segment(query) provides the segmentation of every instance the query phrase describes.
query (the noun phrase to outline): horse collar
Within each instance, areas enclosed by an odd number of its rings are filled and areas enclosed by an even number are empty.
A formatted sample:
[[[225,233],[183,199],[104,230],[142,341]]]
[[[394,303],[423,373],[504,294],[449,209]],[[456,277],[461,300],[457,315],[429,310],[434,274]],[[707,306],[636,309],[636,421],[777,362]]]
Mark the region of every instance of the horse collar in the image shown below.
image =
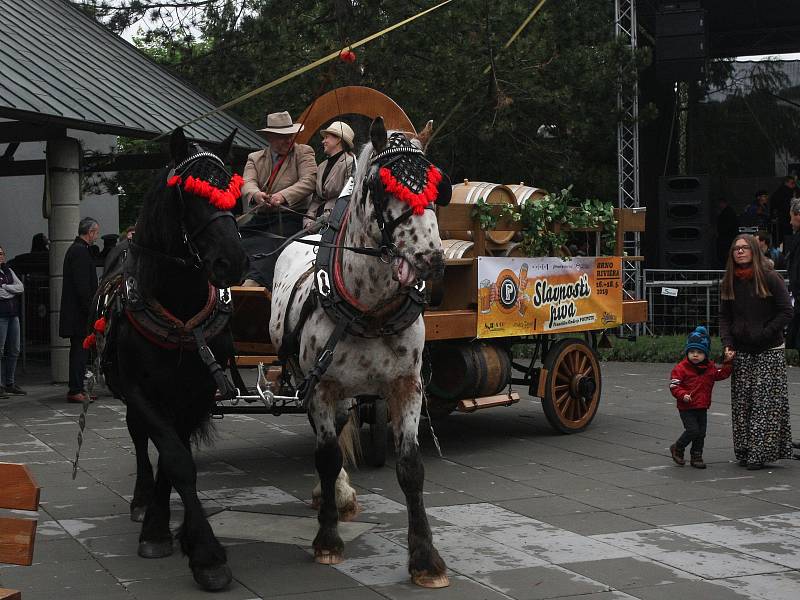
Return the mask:
[[[169,350],[180,349],[198,351],[198,341],[195,332],[199,330],[205,339],[212,339],[221,333],[227,324],[233,309],[232,299],[229,288],[218,289],[209,283],[207,300],[200,312],[184,322],[177,318],[155,299],[146,299],[140,293],[136,279],[132,274],[126,273],[123,278],[121,293],[126,316],[135,329],[147,340],[158,347]]]

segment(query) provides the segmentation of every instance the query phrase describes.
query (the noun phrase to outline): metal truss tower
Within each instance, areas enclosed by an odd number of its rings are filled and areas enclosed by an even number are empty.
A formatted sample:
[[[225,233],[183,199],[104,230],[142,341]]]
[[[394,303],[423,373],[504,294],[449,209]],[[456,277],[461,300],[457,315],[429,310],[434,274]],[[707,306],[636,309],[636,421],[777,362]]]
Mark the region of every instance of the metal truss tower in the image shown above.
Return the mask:
[[[618,204],[619,208],[639,209],[639,139],[638,80],[634,79],[632,83],[621,85],[618,95],[618,106],[620,117],[617,134],[618,144]],[[639,232],[632,232],[625,235],[623,247],[625,254],[630,260],[623,259],[622,265],[623,275],[623,293],[630,299],[642,299],[641,241]],[[637,24],[635,0],[615,0],[615,36],[630,48],[630,60],[633,65],[635,51],[637,47]],[[638,335],[640,325],[624,325],[621,333],[625,335]]]

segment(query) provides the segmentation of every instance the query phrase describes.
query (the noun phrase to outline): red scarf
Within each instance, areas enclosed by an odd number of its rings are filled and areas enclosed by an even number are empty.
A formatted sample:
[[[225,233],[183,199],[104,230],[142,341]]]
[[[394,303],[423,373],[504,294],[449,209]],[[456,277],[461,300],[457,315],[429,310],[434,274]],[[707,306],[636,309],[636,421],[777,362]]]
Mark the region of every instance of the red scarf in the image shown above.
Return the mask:
[[[754,274],[752,266],[743,268],[736,267],[734,273],[736,278],[744,280],[751,280]]]

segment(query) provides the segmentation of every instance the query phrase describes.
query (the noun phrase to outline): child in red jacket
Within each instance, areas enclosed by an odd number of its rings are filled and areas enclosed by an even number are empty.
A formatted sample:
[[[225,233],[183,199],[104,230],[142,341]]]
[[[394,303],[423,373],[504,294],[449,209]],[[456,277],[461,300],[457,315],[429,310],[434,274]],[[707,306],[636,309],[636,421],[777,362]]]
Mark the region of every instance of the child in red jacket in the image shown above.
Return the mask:
[[[734,351],[725,351],[723,366],[719,367],[708,358],[710,351],[710,338],[705,327],[699,326],[688,336],[685,348],[685,358],[674,367],[671,374],[670,391],[677,401],[677,406],[685,431],[670,448],[672,458],[680,467],[685,464],[684,449],[691,443],[690,462],[692,467],[703,469],[707,468],[702,456],[707,424],[707,411],[711,403],[712,390],[715,382],[726,379],[731,375]]]

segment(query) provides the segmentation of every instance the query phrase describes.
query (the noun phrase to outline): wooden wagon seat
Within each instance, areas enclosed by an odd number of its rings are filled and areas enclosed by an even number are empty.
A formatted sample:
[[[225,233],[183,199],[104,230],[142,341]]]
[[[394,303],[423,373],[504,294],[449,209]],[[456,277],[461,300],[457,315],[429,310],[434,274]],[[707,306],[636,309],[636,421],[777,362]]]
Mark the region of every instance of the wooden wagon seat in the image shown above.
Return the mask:
[[[0,463],[0,509],[36,511],[39,505],[40,489],[31,473],[25,465],[6,463]],[[23,565],[27,566],[32,564],[37,519],[0,516],[0,563]],[[0,588],[0,600],[21,600],[21,593],[16,590]]]

